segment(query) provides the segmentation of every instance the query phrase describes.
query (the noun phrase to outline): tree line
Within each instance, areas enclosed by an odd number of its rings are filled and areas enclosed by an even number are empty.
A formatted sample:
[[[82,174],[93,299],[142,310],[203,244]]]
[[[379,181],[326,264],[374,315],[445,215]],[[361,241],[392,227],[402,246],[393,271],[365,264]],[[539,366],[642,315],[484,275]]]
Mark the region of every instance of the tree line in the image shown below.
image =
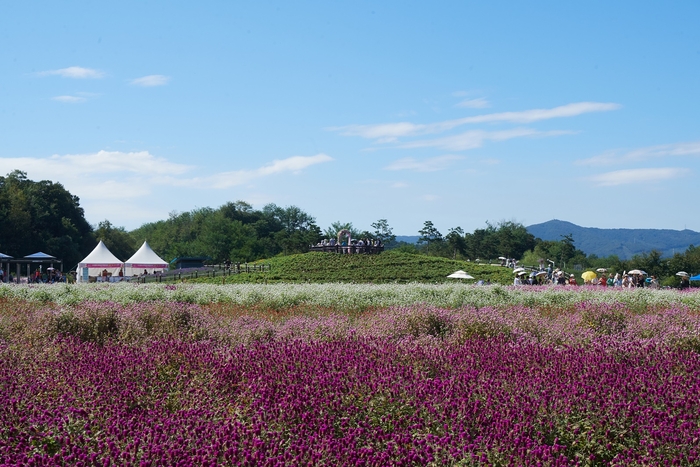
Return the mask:
[[[17,257],[42,251],[63,259],[65,267],[72,268],[94,248],[99,239],[119,258],[126,261],[146,239],[154,250],[167,261],[184,256],[205,256],[216,262],[247,262],[274,256],[308,252],[309,247],[324,238],[334,238],[341,229],[349,230],[354,238],[380,239],[387,249],[398,248],[406,252],[474,261],[493,261],[500,257],[517,259],[523,265],[537,266],[542,262],[550,262],[563,269],[606,267],[619,272],[636,268],[667,279],[667,286],[676,282],[675,273],[682,270],[692,273],[700,272],[700,247],[691,246],[684,252],[665,259],[656,249],[624,261],[615,256],[600,258],[577,249],[572,235],[566,235],[557,241],[547,241],[534,237],[522,224],[512,221],[490,222],[470,233],[459,227],[450,228],[444,236],[431,221],[425,221],[416,244],[398,242],[387,219],[380,219],[372,224],[369,230],[358,229],[350,222],[334,222],[323,231],[316,223],[315,218],[296,206],[281,207],[271,203],[258,210],[244,201],[228,202],[218,208],[201,208],[186,212],[172,212],[167,219],[148,223],[130,232],[105,220],[93,226],[87,222],[77,196],[72,195],[59,183],[28,180],[25,172],[15,171],[0,179],[0,252]]]

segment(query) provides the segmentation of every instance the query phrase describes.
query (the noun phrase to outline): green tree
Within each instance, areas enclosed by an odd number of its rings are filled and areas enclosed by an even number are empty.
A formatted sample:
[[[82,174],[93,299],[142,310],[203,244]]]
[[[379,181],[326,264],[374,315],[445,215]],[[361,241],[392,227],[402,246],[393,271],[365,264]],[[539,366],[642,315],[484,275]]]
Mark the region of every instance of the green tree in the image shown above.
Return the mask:
[[[464,255],[466,244],[463,228],[459,227],[455,228],[450,228],[445,238],[449,247],[452,252],[452,258],[456,259],[458,255]]]
[[[389,225],[387,219],[379,219],[379,220],[371,224],[371,226],[374,230],[371,235],[374,238],[380,240],[384,244],[385,248],[392,248],[396,243],[396,237],[393,233],[392,229]]]
[[[37,182],[27,179],[26,172],[14,171],[4,177],[0,178],[0,245],[4,253],[17,257],[42,251],[63,260],[65,265],[69,268],[76,264],[95,247],[92,228],[86,220],[78,197],[71,194],[59,183],[44,180]]]
[[[271,218],[280,223],[282,229],[274,234],[275,239],[282,249],[285,254],[289,254],[307,252],[310,245],[316,244],[321,239],[321,232],[319,227],[315,223],[315,219],[296,206],[290,206],[286,208],[282,208],[274,204],[269,204],[263,208],[263,211],[269,214]]]
[[[431,221],[425,221],[424,226],[419,232],[420,236],[417,244],[423,247],[426,253],[431,254],[437,253],[441,245],[444,241],[442,234],[437,229]]]
[[[347,230],[350,232],[352,239],[358,239],[362,237],[362,232],[355,228],[351,222],[344,223],[339,221],[337,221],[330,224],[332,225],[323,231],[323,237],[328,239],[337,238],[338,233],[342,230]]]

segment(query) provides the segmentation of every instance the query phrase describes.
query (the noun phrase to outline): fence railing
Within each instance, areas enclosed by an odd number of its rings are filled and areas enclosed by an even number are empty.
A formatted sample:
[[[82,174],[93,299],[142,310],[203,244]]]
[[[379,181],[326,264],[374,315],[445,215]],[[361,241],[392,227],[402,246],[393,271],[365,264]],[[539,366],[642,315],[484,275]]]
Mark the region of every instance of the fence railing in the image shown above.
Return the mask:
[[[214,278],[219,277],[224,278],[228,276],[240,274],[262,272],[268,272],[272,269],[269,264],[233,263],[229,265],[214,265],[201,268],[183,269],[170,270],[155,274],[145,275],[130,279],[131,282],[146,283],[157,283],[176,282],[185,279],[196,279],[202,277]]]

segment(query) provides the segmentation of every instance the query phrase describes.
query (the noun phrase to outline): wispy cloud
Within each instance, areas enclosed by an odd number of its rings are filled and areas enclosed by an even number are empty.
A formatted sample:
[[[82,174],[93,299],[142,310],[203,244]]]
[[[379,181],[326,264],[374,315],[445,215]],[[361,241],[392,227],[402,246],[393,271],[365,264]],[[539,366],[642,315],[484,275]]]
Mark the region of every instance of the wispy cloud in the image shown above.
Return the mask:
[[[136,152],[100,151],[96,153],[84,154],[54,155],[44,158],[0,158],[0,172],[7,172],[17,169],[27,172],[31,178],[59,181],[75,194],[86,199],[113,199],[138,197],[150,193],[152,189],[154,177],[175,174],[183,174],[192,169],[191,166],[171,162],[164,158],[154,156],[147,151]]]
[[[572,117],[588,113],[610,111],[619,109],[621,105],[614,103],[579,102],[548,109],[534,109],[522,111],[493,113],[427,124],[419,124],[408,122],[389,123],[369,125],[350,125],[328,128],[328,130],[337,132],[346,136],[357,136],[368,139],[374,139],[380,142],[395,142],[398,138],[438,133],[450,130],[466,124],[497,123],[502,122],[524,124],[550,119]]]
[[[464,159],[464,157],[455,155],[445,155],[422,160],[417,160],[413,158],[405,158],[397,160],[383,169],[388,170],[397,171],[402,170],[409,170],[419,172],[431,172],[445,170],[456,161]]]
[[[45,71],[37,73],[40,76],[51,76],[53,75],[67,78],[82,79],[96,79],[104,77],[105,73],[99,70],[77,66],[67,67],[67,68]]]
[[[187,174],[195,170],[194,166],[176,163],[161,157],[157,157],[146,151],[136,152],[100,151],[92,154],[56,155],[44,158],[0,158],[0,173],[7,173],[17,169],[27,172],[31,178],[60,181],[72,192],[87,200],[132,198],[149,194],[157,187],[187,187],[205,190],[212,189],[225,189],[276,174],[289,173],[295,174],[310,166],[333,160],[330,156],[323,154],[305,157],[297,156],[276,160],[257,169],[230,171],[198,177],[188,177]]]
[[[150,75],[130,80],[130,84],[138,86],[147,87],[151,87],[167,85],[170,80],[170,77],[162,75]]]
[[[608,151],[593,157],[576,161],[577,165],[607,165],[622,164],[652,159],[672,157],[700,156],[700,141],[695,142],[687,142],[653,146],[624,151],[618,150]]]
[[[465,108],[481,109],[490,107],[490,103],[487,99],[482,97],[482,98],[465,99],[455,105],[456,107]]]
[[[51,98],[52,100],[64,103],[78,103],[85,102],[87,99],[84,97],[69,95],[63,95],[59,96],[56,96]]]
[[[609,172],[593,176],[588,178],[598,186],[616,186],[620,185],[656,182],[678,178],[688,174],[691,170],[684,168],[673,168],[668,167],[664,168],[650,168],[628,169]]]
[[[496,131],[472,130],[455,135],[445,137],[412,141],[400,145],[401,148],[426,148],[431,147],[451,151],[463,151],[482,147],[485,142],[490,141],[503,141],[515,138],[524,137],[540,137],[557,136],[572,133],[568,131],[548,131],[544,132],[529,128],[515,128],[508,130]]]
[[[330,156],[321,153],[313,156],[295,156],[280,160],[276,160],[271,163],[257,169],[249,170],[242,170],[225,172],[207,177],[185,180],[183,184],[186,185],[200,187],[209,187],[219,189],[223,189],[244,184],[263,177],[281,173],[288,172],[295,174],[308,167],[333,160]]]

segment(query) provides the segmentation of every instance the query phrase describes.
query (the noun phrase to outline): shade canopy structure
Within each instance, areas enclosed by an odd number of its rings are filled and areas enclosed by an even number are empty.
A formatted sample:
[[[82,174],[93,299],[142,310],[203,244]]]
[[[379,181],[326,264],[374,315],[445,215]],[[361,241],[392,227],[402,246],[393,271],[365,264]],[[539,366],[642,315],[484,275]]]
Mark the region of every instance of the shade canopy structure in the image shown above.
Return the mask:
[[[144,273],[144,271],[150,274],[168,269],[169,264],[157,255],[150,246],[146,240],[144,242],[137,252],[125,262],[125,274],[128,276],[139,275]]]
[[[0,260],[6,260],[11,259],[14,257],[1,253],[0,254]]]
[[[474,279],[474,277],[461,270],[459,270],[447,276],[448,278],[469,279]]]
[[[51,255],[42,252],[38,252],[33,254],[25,256],[24,259],[28,261],[40,262],[44,262],[53,260],[57,260],[57,258]]]
[[[121,269],[123,271],[124,263],[111,253],[101,239],[93,251],[78,264],[78,282],[89,282],[91,276],[95,278],[104,274],[105,270],[108,276],[118,276]]]
[[[691,281],[700,281],[700,274],[693,276],[688,279]]]

